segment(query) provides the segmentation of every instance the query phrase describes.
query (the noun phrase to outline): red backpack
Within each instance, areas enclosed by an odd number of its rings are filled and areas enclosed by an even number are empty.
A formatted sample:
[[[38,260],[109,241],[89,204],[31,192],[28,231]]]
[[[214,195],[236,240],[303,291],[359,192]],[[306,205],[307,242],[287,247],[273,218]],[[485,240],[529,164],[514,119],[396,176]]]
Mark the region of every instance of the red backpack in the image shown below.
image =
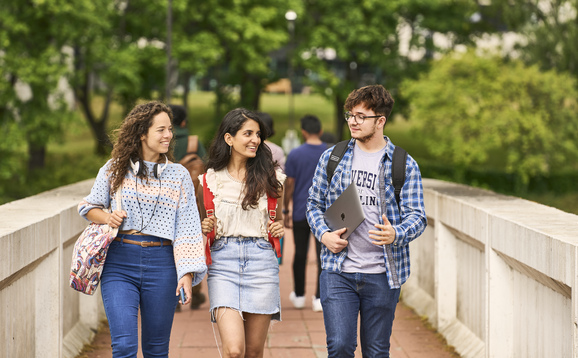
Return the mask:
[[[208,187],[206,181],[206,174],[203,174],[203,201],[207,217],[211,217],[214,216],[214,195]],[[206,234],[207,240],[205,249],[206,261],[207,265],[212,264],[211,254],[210,249],[215,239],[216,231],[216,224],[212,231]],[[269,219],[273,222],[276,217],[277,198],[272,198],[267,195],[268,203],[268,207]],[[274,248],[279,259],[281,256],[280,240],[276,237],[272,237],[271,233],[268,234],[268,239]]]

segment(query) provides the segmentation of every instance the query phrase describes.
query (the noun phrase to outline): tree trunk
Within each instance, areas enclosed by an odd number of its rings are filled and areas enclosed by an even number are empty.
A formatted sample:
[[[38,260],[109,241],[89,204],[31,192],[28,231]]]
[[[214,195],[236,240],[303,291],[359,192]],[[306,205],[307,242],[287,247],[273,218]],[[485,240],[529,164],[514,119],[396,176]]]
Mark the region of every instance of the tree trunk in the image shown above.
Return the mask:
[[[183,76],[184,77],[184,81],[183,88],[184,88],[183,95],[183,105],[187,111],[188,113],[188,98],[190,91],[190,80],[192,76],[189,72],[185,72]]]
[[[260,84],[261,81],[259,77],[249,75],[243,82],[241,87],[240,100],[240,106],[252,110],[259,110],[260,96],[262,90],[262,86]]]
[[[106,128],[106,121],[100,121],[96,122],[92,129],[96,139],[95,153],[101,156],[107,154],[108,150],[112,147],[112,143],[107,133]]]
[[[44,168],[45,164],[46,152],[46,145],[39,145],[28,141],[28,152],[29,156],[28,163],[28,170],[31,171],[36,169],[40,169]]]
[[[344,107],[347,97],[351,91],[359,87],[360,83],[360,78],[357,65],[352,66],[353,63],[359,63],[355,60],[351,60],[353,61],[346,65],[345,70],[345,78],[342,83],[342,86],[335,91],[335,101],[336,117],[335,128],[337,140],[340,141],[344,139],[344,128],[346,123],[343,117]]]
[[[96,140],[95,153],[99,155],[103,155],[107,153],[107,148],[111,148],[112,144],[106,132],[106,125],[108,120],[110,104],[112,99],[112,90],[108,89],[107,97],[104,103],[101,117],[97,119],[92,109],[90,101],[90,88],[88,78],[88,73],[85,77],[85,82],[81,87],[76,89],[76,96],[81,105],[82,110],[88,122]]]
[[[334,129],[335,127],[335,132],[336,138],[338,142],[343,140],[344,128],[345,121],[343,118],[343,110],[345,102],[345,98],[343,98],[338,92],[335,96],[335,100],[334,102],[336,111],[335,124]]]

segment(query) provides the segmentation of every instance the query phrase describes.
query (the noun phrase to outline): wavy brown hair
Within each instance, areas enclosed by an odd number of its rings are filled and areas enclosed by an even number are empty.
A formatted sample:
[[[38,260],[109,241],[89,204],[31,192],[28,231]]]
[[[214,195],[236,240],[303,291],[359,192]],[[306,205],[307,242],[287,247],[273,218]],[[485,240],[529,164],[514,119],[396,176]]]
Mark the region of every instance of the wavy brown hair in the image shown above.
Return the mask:
[[[246,176],[244,188],[244,198],[242,204],[242,208],[246,210],[249,207],[256,207],[258,203],[259,198],[266,193],[270,197],[276,198],[280,197],[280,193],[282,186],[276,176],[275,168],[270,149],[264,142],[267,137],[267,130],[263,122],[258,115],[251,111],[243,108],[237,108],[227,113],[223,119],[212,143],[209,150],[209,159],[205,168],[212,168],[216,171],[226,168],[230,160],[229,147],[224,138],[225,134],[228,133],[234,137],[247,120],[253,120],[257,122],[259,126],[261,135],[261,143],[258,147],[254,158],[248,158],[246,165]]]
[[[172,124],[173,116],[171,109],[166,105],[157,101],[152,101],[135,106],[125,118],[122,123],[119,129],[114,132],[116,139],[111,155],[112,160],[109,170],[111,177],[111,193],[115,192],[121,184],[130,167],[130,159],[136,162],[142,159],[142,150],[141,137],[147,134],[149,129],[153,124],[153,118],[159,113],[164,112],[168,114]],[[174,160],[173,154],[174,138],[171,140],[170,149],[166,154],[170,162]],[[147,168],[144,166],[140,178],[148,178]]]
[[[373,111],[378,115],[382,115],[389,119],[395,102],[390,93],[381,85],[369,85],[352,91],[348,96],[345,102],[344,108],[348,111],[352,110],[357,105],[361,104],[366,108]]]

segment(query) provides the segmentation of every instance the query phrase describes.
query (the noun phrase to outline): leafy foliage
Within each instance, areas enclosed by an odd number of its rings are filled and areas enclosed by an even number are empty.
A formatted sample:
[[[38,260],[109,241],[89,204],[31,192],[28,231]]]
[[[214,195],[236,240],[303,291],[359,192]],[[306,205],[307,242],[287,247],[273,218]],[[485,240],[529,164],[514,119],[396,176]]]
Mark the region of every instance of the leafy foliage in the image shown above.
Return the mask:
[[[578,47],[575,40],[578,36],[578,2],[574,0],[543,1],[537,0],[493,0],[485,11],[505,25],[510,31],[514,31],[520,35],[523,40],[518,42],[516,54],[527,63],[539,65],[541,69],[546,70],[555,69],[569,73],[578,79]]]
[[[254,109],[259,108],[259,99],[262,88],[266,85],[270,70],[269,65],[271,61],[269,54],[286,43],[288,38],[284,13],[293,4],[299,5],[299,1],[271,0],[234,0],[222,1],[210,0],[201,2],[197,1],[183,0],[175,3],[175,36],[176,44],[174,52],[179,61],[179,68],[189,73],[196,72],[200,74],[209,73],[216,80],[215,91],[217,98],[215,118],[219,122],[226,111],[238,106]],[[240,90],[239,97],[232,96],[231,88],[237,86]]]
[[[578,162],[578,119],[575,115],[578,109],[576,82],[567,76],[552,71],[542,72],[535,66],[527,67],[517,61],[507,62],[495,57],[481,57],[469,52],[463,55],[455,54],[435,62],[430,72],[415,80],[405,82],[403,89],[411,101],[411,120],[415,121],[426,145],[433,155],[445,162],[452,163],[462,168],[486,163],[492,154],[502,156],[504,169],[508,172],[519,174],[522,188],[526,186],[531,176],[551,173],[555,170]]]
[[[308,80],[319,90],[334,99],[337,115],[335,119],[337,136],[342,137],[344,122],[341,117],[344,102],[349,92],[363,85],[381,83],[388,89],[401,107],[405,104],[403,98],[398,97],[398,87],[403,79],[416,77],[418,73],[427,69],[429,60],[434,50],[438,50],[432,40],[432,33],[437,32],[445,34],[453,39],[453,45],[470,42],[468,35],[476,30],[475,26],[467,20],[477,9],[473,2],[464,0],[453,1],[445,0],[428,1],[412,0],[402,0],[382,2],[371,0],[306,0],[304,10],[301,14],[296,25],[299,44],[297,54],[299,63],[312,73]],[[328,57],[325,49],[333,49],[335,54]],[[400,50],[405,46],[406,50]]]
[[[3,83],[0,87],[0,127],[10,135],[9,142],[1,144],[0,164],[2,175],[10,175],[18,168],[13,161],[13,156],[21,151],[21,147],[27,147],[28,156],[20,154],[20,160],[28,159],[28,167],[32,169],[43,165],[46,145],[51,141],[59,138],[69,118],[63,79],[69,68],[68,56],[63,47],[70,36],[76,32],[73,24],[83,17],[81,3],[78,7],[56,0],[38,1],[0,2],[0,77]]]

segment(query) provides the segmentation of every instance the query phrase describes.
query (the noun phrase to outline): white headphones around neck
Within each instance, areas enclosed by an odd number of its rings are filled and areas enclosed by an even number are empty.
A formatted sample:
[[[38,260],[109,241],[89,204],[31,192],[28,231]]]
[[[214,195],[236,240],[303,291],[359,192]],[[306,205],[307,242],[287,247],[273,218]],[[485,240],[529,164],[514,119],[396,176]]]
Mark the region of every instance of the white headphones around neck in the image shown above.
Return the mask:
[[[136,163],[131,160],[133,159],[130,159],[130,164],[133,172],[135,176],[138,176],[143,174],[144,163],[142,159],[139,159]],[[160,178],[162,173],[168,165],[168,158],[165,154],[165,164],[161,166],[157,163],[154,165],[153,170],[153,175],[158,179]]]

